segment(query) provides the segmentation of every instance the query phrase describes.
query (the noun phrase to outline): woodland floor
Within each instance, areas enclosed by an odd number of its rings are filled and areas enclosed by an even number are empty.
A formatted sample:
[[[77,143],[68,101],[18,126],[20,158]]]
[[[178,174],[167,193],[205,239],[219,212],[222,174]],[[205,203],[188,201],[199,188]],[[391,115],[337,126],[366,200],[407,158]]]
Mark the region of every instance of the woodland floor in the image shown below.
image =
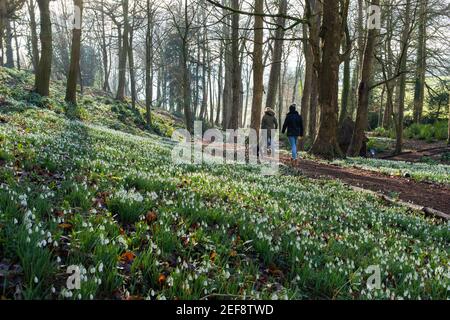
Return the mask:
[[[335,165],[330,165],[302,159],[295,166],[304,175],[311,178],[317,178],[338,179],[349,185],[381,193],[390,196],[394,195],[403,201],[430,208],[449,214],[450,214],[450,188],[447,186],[423,182],[417,182],[407,178],[393,177],[385,174],[354,168],[345,168]],[[288,157],[282,157],[281,161],[286,164],[292,165]]]

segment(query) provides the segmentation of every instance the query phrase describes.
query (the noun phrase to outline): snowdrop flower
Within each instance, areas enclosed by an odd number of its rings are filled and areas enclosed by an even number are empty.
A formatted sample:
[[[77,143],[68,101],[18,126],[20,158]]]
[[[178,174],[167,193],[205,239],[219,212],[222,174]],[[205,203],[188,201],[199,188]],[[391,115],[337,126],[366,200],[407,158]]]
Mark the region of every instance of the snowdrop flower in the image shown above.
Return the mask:
[[[40,281],[39,280],[35,275],[34,279],[34,283],[36,284]]]

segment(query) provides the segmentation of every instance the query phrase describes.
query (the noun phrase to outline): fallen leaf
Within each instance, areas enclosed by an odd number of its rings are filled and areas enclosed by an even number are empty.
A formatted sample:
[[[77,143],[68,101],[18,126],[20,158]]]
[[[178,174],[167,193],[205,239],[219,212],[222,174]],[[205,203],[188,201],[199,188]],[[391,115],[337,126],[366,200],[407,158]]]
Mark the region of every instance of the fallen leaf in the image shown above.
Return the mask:
[[[130,263],[135,259],[136,255],[133,253],[129,251],[127,251],[120,256],[120,261],[126,263]]]
[[[71,230],[73,228],[72,224],[66,223],[62,223],[58,225],[59,228],[65,230]]]
[[[157,221],[157,217],[158,218],[156,213],[152,211],[150,212],[148,212],[146,216],[146,220],[148,224],[152,224],[153,222]]]
[[[159,285],[162,286],[164,285],[166,280],[166,276],[164,274],[160,274],[158,280]]]

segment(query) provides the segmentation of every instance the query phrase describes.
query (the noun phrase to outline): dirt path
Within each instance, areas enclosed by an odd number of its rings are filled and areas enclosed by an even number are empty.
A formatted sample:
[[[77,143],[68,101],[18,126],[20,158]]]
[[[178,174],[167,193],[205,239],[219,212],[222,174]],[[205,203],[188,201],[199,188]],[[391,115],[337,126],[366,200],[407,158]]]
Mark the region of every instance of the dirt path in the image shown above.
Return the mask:
[[[338,166],[323,164],[307,160],[301,160],[296,166],[305,176],[313,178],[321,178],[338,179],[349,185],[381,193],[391,197],[394,192],[403,201],[437,210],[450,215],[450,188],[421,182],[417,182],[404,178],[391,177],[383,174],[354,168],[343,168]],[[289,159],[282,157],[281,162],[289,165]]]
[[[381,158],[383,159],[397,161],[415,162],[419,162],[425,157],[426,157],[438,160],[442,154],[449,152],[450,154],[450,146],[442,146],[415,151],[407,152],[400,154],[396,156],[388,156]]]

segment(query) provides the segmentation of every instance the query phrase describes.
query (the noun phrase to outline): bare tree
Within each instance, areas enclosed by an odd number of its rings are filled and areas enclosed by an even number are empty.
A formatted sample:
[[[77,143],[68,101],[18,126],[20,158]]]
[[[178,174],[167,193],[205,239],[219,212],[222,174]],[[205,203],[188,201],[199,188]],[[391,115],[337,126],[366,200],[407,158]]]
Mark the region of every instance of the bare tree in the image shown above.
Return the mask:
[[[35,88],[36,92],[42,96],[48,96],[50,92],[49,93],[51,71],[52,65],[52,55],[53,51],[52,40],[52,26],[51,21],[49,4],[50,0],[37,0],[40,12],[40,30],[41,52],[41,56],[39,62],[38,68],[35,77]]]
[[[76,90],[80,67],[81,40],[82,26],[81,28],[82,20],[83,4],[83,0],[74,0],[74,7],[78,9],[79,18],[78,16],[80,26],[74,26],[72,32],[73,32],[72,39],[70,64],[68,77],[67,81],[65,101],[76,106],[77,102],[77,97]]]

